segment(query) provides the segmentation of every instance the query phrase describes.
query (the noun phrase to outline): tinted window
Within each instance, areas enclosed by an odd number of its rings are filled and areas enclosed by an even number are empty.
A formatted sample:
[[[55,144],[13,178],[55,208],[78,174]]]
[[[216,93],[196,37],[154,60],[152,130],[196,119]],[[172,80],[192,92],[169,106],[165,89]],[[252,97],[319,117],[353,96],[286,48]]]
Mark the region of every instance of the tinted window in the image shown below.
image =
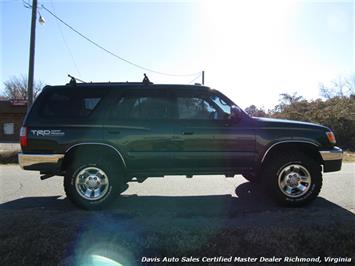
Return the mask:
[[[205,100],[200,98],[192,97],[194,98],[186,97],[178,97],[177,99],[178,113],[178,119],[200,119],[204,120],[213,119],[215,114],[216,114],[216,109],[212,106]]]
[[[221,120],[228,119],[230,113],[231,107],[217,95],[211,95],[208,94],[199,96],[189,95],[182,95],[177,97],[177,105],[178,119],[206,120]]]
[[[67,89],[63,89],[50,92],[46,95],[40,112],[42,116],[51,117],[86,117],[90,115],[100,102],[103,96],[103,92],[86,91],[82,90],[74,89],[71,92]]]
[[[212,95],[211,98],[212,100],[220,109],[221,110],[227,115],[230,115],[231,113],[231,106],[224,101],[220,96],[216,95]]]
[[[166,96],[164,92],[154,91],[135,91],[126,93],[120,97],[116,104],[114,109],[111,114],[111,119],[120,120],[152,120],[167,119],[171,118],[171,114],[172,106],[170,99]]]

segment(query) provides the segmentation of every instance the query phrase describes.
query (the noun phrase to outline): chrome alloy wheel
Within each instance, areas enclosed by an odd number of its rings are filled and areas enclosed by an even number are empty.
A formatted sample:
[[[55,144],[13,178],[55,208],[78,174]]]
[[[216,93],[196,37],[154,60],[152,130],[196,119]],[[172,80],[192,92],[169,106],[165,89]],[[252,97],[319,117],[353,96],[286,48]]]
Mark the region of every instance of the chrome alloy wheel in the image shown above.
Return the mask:
[[[283,168],[278,176],[278,183],[279,187],[283,194],[289,197],[294,198],[300,197],[306,194],[310,188],[311,184],[311,176],[308,170],[304,166],[297,164],[292,164]]]
[[[109,188],[109,181],[106,173],[102,170],[96,167],[86,167],[77,174],[75,178],[75,187],[80,196],[88,200],[98,200],[105,196]]]

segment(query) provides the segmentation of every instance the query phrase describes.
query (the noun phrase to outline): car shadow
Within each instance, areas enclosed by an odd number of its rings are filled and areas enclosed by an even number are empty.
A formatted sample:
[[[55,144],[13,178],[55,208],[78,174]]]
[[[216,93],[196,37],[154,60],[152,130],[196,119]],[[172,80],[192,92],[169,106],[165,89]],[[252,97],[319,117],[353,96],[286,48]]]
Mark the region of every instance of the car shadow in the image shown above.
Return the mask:
[[[141,265],[144,258],[194,256],[198,257],[231,256],[252,257],[263,256],[299,256],[299,250],[306,250],[301,254],[307,257],[348,255],[353,251],[355,218],[353,213],[319,196],[311,205],[300,208],[287,208],[278,206],[254,184],[249,182],[238,185],[234,195],[180,196],[147,196],[127,195],[119,197],[108,209],[90,212],[79,209],[62,196],[38,197],[27,197],[0,204],[0,238],[4,239],[0,251],[0,265],[32,264],[37,265],[94,265],[93,260],[109,258],[124,265]]]
[[[306,206],[295,208],[282,207],[277,204],[267,196],[258,185],[250,182],[246,182],[238,186],[235,190],[235,195],[226,194],[222,195],[181,196],[140,196],[135,194],[118,196],[109,206],[102,210],[95,212],[114,213],[129,217],[137,215],[146,217],[153,216],[194,217],[202,216],[233,217],[248,213],[261,212],[290,211],[294,212],[308,210],[322,210],[329,213],[334,212],[334,209],[340,209],[353,217],[353,213],[321,197],[319,197],[310,204]],[[86,211],[80,209],[74,205],[66,198],[61,195],[56,196],[42,197],[30,197],[22,198],[0,204],[0,210],[20,210],[37,208],[41,209],[61,211]]]
[[[262,191],[258,186],[250,182],[246,182],[238,186],[235,190],[235,195],[226,194],[222,195],[185,196],[139,196],[135,194],[118,196],[105,210],[110,211],[120,210],[122,211],[126,210],[145,211],[149,209],[149,212],[156,210],[163,212],[170,209],[177,211],[188,212],[204,213],[207,209],[209,212],[220,211],[222,205],[224,210],[234,210],[238,211],[249,210],[264,210],[277,207]],[[72,210],[77,209],[65,196],[59,195],[58,196],[38,197],[26,197],[0,204],[0,209],[16,209],[39,208],[43,208],[55,210]]]

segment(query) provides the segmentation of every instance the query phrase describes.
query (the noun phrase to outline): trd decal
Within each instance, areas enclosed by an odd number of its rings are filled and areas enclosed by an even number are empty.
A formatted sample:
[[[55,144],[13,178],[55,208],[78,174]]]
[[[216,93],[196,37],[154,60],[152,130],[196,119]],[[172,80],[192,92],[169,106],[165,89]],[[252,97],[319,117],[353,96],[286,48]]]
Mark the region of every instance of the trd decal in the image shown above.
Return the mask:
[[[36,136],[63,136],[66,134],[61,130],[52,130],[47,129],[43,130],[30,130],[31,133]]]

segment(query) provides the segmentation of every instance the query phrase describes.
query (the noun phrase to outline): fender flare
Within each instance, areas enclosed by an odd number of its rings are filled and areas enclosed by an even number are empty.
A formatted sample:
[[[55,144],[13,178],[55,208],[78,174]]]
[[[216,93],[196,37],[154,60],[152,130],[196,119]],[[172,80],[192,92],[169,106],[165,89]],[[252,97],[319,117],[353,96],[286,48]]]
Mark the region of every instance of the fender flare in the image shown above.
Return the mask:
[[[310,144],[317,148],[319,147],[319,145],[315,143],[310,141],[298,140],[286,140],[282,141],[279,141],[275,143],[272,144],[264,153],[260,162],[262,164],[267,156],[268,153],[276,146],[280,144],[287,143],[299,143]]]
[[[104,143],[92,142],[84,142],[82,143],[78,143],[71,146],[65,151],[65,155],[66,154],[71,150],[76,147],[84,145],[99,145],[108,147],[114,151],[120,158],[125,168],[127,168],[127,167],[126,163],[122,154],[118,149],[113,146],[109,144]]]

